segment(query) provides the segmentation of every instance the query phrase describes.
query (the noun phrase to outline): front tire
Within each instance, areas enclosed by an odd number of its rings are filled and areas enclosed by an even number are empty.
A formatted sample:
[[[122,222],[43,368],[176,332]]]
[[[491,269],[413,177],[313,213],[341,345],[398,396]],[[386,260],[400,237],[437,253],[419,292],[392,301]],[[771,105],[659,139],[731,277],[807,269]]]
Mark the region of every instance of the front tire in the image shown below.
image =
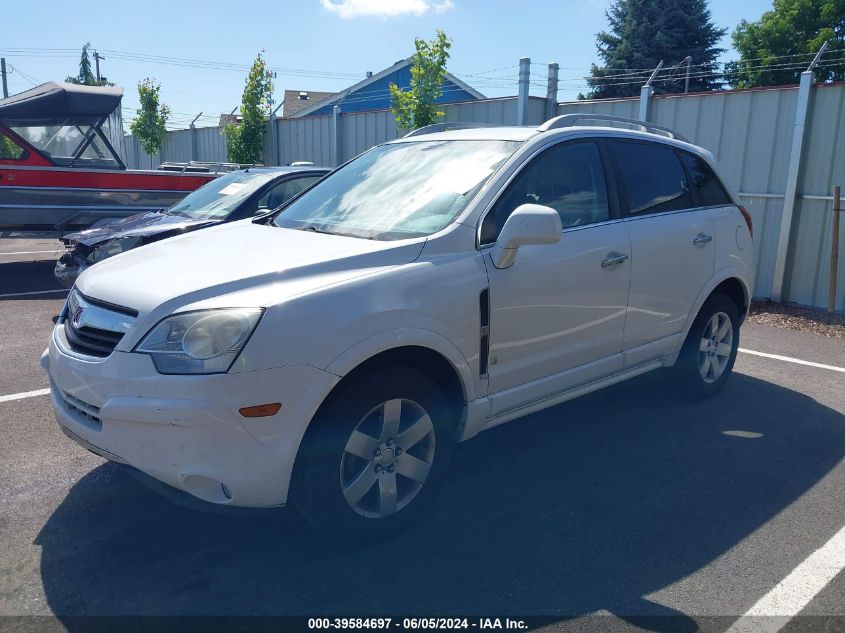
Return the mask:
[[[740,319],[736,305],[727,295],[716,293],[709,297],[700,310],[688,334],[674,369],[676,381],[687,398],[694,400],[699,400],[716,395],[724,386],[733,369],[739,344],[739,329]]]
[[[399,532],[420,518],[447,469],[455,441],[455,416],[443,391],[426,375],[414,369],[403,367],[384,367],[360,376],[354,376],[342,383],[317,413],[302,443],[295,470],[292,493],[295,505],[308,520],[335,537],[363,542],[382,540]]]

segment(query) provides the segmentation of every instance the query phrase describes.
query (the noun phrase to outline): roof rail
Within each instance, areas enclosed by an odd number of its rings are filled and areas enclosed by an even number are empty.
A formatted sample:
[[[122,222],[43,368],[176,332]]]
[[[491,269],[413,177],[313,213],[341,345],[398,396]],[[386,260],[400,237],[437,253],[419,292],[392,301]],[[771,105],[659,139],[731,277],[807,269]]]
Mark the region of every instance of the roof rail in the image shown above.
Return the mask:
[[[183,173],[188,173],[192,172],[199,173],[224,173],[262,165],[260,164],[244,164],[221,162],[208,162],[196,161],[182,162],[166,161],[161,163],[157,169],[167,171],[175,171]]]
[[[442,123],[437,123],[421,127],[407,134],[402,138],[417,136],[450,130],[467,129],[493,127],[498,127],[494,124],[470,122],[446,122]]]
[[[595,121],[617,123],[635,127],[643,131],[664,136],[686,142],[690,142],[685,137],[669,128],[654,124],[633,119],[608,115],[587,113],[572,113],[558,116],[550,119],[537,128],[540,132],[556,129],[574,126],[580,121]]]

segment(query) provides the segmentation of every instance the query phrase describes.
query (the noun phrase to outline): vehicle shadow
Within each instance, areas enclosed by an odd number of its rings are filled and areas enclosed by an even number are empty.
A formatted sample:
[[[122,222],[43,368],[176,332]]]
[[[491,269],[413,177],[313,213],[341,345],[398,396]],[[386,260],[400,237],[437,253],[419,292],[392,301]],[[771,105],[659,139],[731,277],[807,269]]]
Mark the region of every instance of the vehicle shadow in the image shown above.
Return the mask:
[[[62,297],[61,288],[53,274],[56,263],[55,259],[19,262],[0,262],[0,301],[10,300],[42,299],[48,296]],[[22,293],[40,292],[49,290],[56,290],[55,294],[46,295],[32,294],[17,294]],[[1,295],[16,295],[12,297],[5,297]]]
[[[643,597],[683,578],[720,556],[806,492],[845,456],[845,416],[801,394],[745,375],[735,374],[720,397],[694,405],[677,400],[660,376],[652,374],[491,430],[456,450],[451,479],[427,518],[397,539],[365,549],[340,549],[305,527],[292,511],[246,517],[191,510],[162,499],[118,467],[106,464],[79,480],[35,540],[42,549],[41,573],[49,606],[72,631],[77,620],[67,616],[100,614],[163,615],[313,614],[354,615],[543,614],[563,620],[604,609],[644,628],[695,631],[695,620]],[[649,616],[676,616],[651,626]]]

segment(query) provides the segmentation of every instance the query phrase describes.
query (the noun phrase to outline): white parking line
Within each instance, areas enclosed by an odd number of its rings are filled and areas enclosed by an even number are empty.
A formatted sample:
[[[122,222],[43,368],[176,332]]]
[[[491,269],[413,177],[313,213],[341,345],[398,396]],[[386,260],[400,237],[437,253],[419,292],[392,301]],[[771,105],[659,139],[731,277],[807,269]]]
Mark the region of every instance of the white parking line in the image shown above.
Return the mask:
[[[0,256],[24,255],[31,254],[41,254],[48,253],[57,254],[59,249],[53,249],[51,250],[30,251],[16,252],[0,252]]]
[[[2,396],[0,396],[0,402],[4,402],[18,400],[33,397],[45,395],[50,393],[50,388],[36,390],[34,391],[24,392]]]
[[[46,294],[62,293],[66,293],[69,291],[66,289],[54,289],[52,290],[36,291],[16,293],[4,294],[0,295],[0,299],[5,298],[11,298],[25,296],[39,295]]]
[[[760,632],[775,633],[785,626],[791,618],[799,614],[825,586],[845,568],[845,526],[831,538],[831,539],[802,562],[785,578],[759,600],[739,619],[725,633],[755,633]]]
[[[772,359],[804,365],[824,369],[845,373],[845,368],[808,361],[791,357],[779,355],[760,352],[743,348],[739,348],[738,351],[743,353]]]

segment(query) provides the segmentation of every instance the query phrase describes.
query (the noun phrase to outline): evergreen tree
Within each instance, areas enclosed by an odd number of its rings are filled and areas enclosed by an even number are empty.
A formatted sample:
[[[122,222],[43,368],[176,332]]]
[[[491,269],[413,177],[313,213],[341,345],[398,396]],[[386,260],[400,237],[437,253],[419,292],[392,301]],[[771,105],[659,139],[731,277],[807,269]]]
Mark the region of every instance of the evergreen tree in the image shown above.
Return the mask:
[[[826,40],[830,46],[815,71],[816,78],[822,81],[831,80],[840,81],[845,80],[845,62],[842,57],[845,50],[845,0],[774,0],[773,9],[764,13],[757,22],[748,22],[743,20],[732,34],[733,43],[740,56],[740,60],[726,64],[728,82],[733,86],[741,88],[758,86],[791,84],[799,82],[800,72],[808,67],[813,56]]]
[[[725,50],[716,46],[727,31],[714,25],[706,0],[614,0],[606,13],[610,30],[597,34],[597,47],[603,66],[593,65],[588,83],[592,89],[587,98],[625,97],[637,95],[653,69],[663,60],[664,68],[653,83],[656,93],[670,93],[683,92],[686,67],[680,63],[688,56],[692,57],[689,91],[709,90],[720,87],[718,79],[706,74],[717,70],[716,58]]]
[[[113,85],[104,80],[98,80],[93,72],[89,55],[90,43],[86,43],[83,47],[79,67],[79,71],[77,76],[70,76],[66,78],[65,82],[81,85],[98,86]]]

